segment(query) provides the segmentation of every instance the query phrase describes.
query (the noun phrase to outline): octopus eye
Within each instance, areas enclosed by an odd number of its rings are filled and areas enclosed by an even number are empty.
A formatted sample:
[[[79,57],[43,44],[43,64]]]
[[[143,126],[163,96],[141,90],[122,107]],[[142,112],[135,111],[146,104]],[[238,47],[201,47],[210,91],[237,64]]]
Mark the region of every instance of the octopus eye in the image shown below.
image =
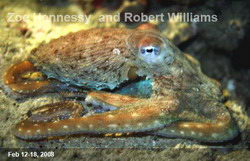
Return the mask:
[[[127,39],[127,44],[129,48],[132,52],[138,59],[143,61],[147,63],[148,64],[158,64],[166,62],[166,60],[173,60],[171,52],[173,54],[170,43],[167,39],[165,39],[158,33],[147,31],[138,31],[134,33]]]
[[[147,54],[155,55],[159,55],[160,53],[160,47],[154,46],[142,46],[140,49],[140,53],[144,55]]]

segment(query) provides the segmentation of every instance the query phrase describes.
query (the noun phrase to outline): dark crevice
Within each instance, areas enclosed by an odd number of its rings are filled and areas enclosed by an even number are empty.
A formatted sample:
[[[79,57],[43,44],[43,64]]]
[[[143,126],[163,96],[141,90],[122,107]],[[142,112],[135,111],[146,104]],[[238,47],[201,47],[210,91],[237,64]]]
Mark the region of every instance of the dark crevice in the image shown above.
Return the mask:
[[[239,43],[239,47],[233,51],[233,55],[231,57],[232,66],[237,70],[244,69],[250,69],[250,62],[249,58],[250,54],[249,48],[250,36],[250,27],[249,27],[246,33],[246,35]]]

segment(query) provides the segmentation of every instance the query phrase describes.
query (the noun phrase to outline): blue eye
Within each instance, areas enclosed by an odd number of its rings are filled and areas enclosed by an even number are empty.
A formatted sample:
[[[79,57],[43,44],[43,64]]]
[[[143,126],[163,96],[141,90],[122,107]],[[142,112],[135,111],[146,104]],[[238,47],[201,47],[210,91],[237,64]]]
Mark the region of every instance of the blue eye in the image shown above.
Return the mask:
[[[160,47],[152,46],[143,46],[143,48],[142,46],[140,50],[141,54],[142,54],[145,55],[143,54],[159,55],[160,53]]]

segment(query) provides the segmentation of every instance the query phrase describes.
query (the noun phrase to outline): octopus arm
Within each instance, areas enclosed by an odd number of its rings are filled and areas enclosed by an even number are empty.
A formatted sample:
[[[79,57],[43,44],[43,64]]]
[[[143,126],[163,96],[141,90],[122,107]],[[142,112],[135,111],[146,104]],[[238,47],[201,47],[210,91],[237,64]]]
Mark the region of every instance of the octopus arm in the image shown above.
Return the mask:
[[[45,93],[59,91],[76,91],[76,89],[74,89],[58,81],[50,79],[47,79],[42,73],[38,71],[30,61],[22,61],[22,62],[12,65],[6,72],[3,77],[4,85],[5,85],[6,91],[11,91],[12,94],[17,97],[32,96],[35,94]]]
[[[44,139],[49,137],[58,136],[62,136],[76,134],[96,134],[100,135],[122,133],[137,133],[144,132],[161,129],[171,120],[164,117],[167,110],[160,109],[154,100],[147,101],[139,99],[126,97],[120,95],[122,100],[120,103],[118,100],[119,95],[111,106],[123,104],[121,107],[111,111],[102,113],[95,113],[91,115],[86,115],[82,117],[77,117],[80,115],[72,115],[68,118],[64,118],[60,120],[55,119],[55,117],[63,116],[69,113],[67,109],[72,109],[74,112],[73,104],[66,107],[65,105],[59,106],[54,104],[46,105],[46,108],[42,107],[38,109],[36,113],[32,115],[27,119],[19,123],[15,128],[15,135],[20,138],[27,140],[31,140]],[[97,96],[101,93],[92,93],[92,97],[99,98],[102,102],[101,98],[105,99],[105,96]],[[168,104],[172,103],[170,99]],[[106,98],[107,103],[110,101]],[[77,113],[81,111],[79,110]]]
[[[158,131],[150,133],[152,134],[164,137],[177,138],[187,138],[205,142],[222,142],[230,140],[236,137],[239,133],[237,125],[235,123],[228,112],[226,112],[222,115],[218,116],[217,115],[215,119],[212,119],[215,121],[180,121],[173,123]]]

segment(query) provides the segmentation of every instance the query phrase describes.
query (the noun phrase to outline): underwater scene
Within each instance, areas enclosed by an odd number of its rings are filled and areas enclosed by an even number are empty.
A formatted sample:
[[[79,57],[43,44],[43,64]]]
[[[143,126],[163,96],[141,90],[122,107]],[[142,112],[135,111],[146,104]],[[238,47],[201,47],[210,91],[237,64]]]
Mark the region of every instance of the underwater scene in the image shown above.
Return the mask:
[[[250,124],[250,66],[248,53],[250,36],[250,2],[246,0],[119,0],[0,0],[0,147],[0,160],[45,160],[128,160],[178,160],[182,161],[211,160],[249,160]]]

